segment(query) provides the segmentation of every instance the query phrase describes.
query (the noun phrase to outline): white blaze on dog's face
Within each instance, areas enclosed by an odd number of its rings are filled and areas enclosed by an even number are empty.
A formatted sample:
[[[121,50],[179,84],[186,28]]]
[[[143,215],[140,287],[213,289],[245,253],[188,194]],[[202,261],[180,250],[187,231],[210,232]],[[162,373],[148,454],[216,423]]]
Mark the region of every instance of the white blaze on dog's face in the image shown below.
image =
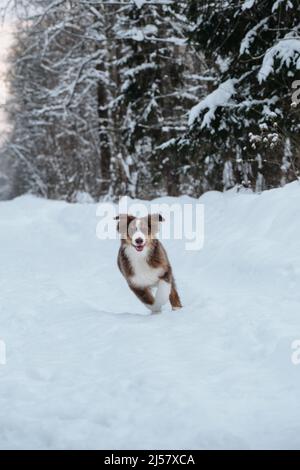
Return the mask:
[[[141,219],[135,219],[129,226],[128,230],[132,245],[134,246],[136,250],[140,252],[143,251],[144,247],[145,247],[148,235],[148,225],[144,223]]]
[[[151,242],[156,236],[158,232],[159,228],[159,222],[161,222],[165,219],[159,214],[152,214],[145,217],[139,218],[129,215],[125,214],[121,214],[115,218],[119,220],[117,229],[121,234],[123,244],[124,243],[131,244],[135,248],[137,252],[142,252]]]

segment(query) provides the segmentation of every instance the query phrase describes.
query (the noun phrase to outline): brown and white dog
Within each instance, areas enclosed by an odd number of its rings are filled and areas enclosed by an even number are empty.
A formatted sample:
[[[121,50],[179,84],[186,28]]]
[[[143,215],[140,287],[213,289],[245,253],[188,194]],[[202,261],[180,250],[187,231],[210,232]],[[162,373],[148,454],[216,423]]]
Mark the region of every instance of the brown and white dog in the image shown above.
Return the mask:
[[[170,301],[173,311],[182,307],[180,299],[177,290],[170,263],[166,252],[160,241],[156,238],[159,228],[159,223],[165,220],[160,214],[152,214],[145,217],[139,218],[126,214],[121,214],[114,219],[118,220],[117,229],[121,235],[121,244],[118,256],[118,265],[130,288],[139,299],[154,313],[160,312],[163,305]],[[155,296],[153,295],[152,288],[157,288]]]

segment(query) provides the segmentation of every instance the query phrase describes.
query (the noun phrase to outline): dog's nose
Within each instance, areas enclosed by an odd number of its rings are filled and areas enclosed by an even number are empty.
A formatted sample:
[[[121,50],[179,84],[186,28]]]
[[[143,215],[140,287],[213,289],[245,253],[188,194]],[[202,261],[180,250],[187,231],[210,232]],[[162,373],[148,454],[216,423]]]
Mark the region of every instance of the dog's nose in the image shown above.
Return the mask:
[[[143,239],[141,238],[137,238],[135,241],[136,244],[138,245],[142,245],[143,243]]]

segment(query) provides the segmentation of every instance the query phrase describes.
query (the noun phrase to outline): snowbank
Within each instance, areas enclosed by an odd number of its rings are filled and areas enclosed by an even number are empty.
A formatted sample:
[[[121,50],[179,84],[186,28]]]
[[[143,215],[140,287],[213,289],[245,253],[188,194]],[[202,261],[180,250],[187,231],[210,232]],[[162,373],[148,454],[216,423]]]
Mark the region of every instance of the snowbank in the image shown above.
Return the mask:
[[[206,216],[204,249],[199,252],[185,252],[183,241],[165,241],[173,266],[185,308],[181,311],[150,316],[128,289],[116,267],[117,241],[101,241],[96,238],[96,206],[47,201],[27,196],[0,204],[1,279],[0,340],[5,341],[7,353],[6,365],[0,365],[0,448],[85,448],[202,448],[300,448],[300,411],[299,407],[300,367],[291,363],[291,342],[300,337],[300,185],[294,182],[284,188],[265,192],[261,195],[209,192],[202,197]],[[176,200],[182,203],[197,201],[184,197]]]

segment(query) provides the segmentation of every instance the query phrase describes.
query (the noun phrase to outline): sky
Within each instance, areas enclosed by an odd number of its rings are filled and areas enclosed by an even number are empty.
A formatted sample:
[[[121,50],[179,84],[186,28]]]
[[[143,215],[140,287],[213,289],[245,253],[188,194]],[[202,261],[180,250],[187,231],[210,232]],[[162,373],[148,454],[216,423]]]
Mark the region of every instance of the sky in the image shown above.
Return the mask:
[[[15,26],[15,15],[13,9],[9,8],[6,12],[5,18],[2,17],[3,9],[8,5],[14,5],[14,3],[7,0],[0,0],[0,146],[3,140],[8,129],[8,125],[6,117],[3,108],[3,106],[7,100],[8,94],[8,87],[5,78],[7,71],[8,67],[8,63],[7,59],[10,48],[12,43],[13,37],[13,33]],[[19,13],[25,13],[22,9]]]
[[[0,23],[0,144],[3,139],[8,127],[7,122],[4,111],[2,108],[5,103],[7,99],[8,93],[8,88],[5,79],[6,74],[8,66],[7,62],[7,58],[11,43],[12,43],[12,25],[10,21],[5,21],[5,24]],[[0,1],[0,7],[1,5],[1,0]]]

